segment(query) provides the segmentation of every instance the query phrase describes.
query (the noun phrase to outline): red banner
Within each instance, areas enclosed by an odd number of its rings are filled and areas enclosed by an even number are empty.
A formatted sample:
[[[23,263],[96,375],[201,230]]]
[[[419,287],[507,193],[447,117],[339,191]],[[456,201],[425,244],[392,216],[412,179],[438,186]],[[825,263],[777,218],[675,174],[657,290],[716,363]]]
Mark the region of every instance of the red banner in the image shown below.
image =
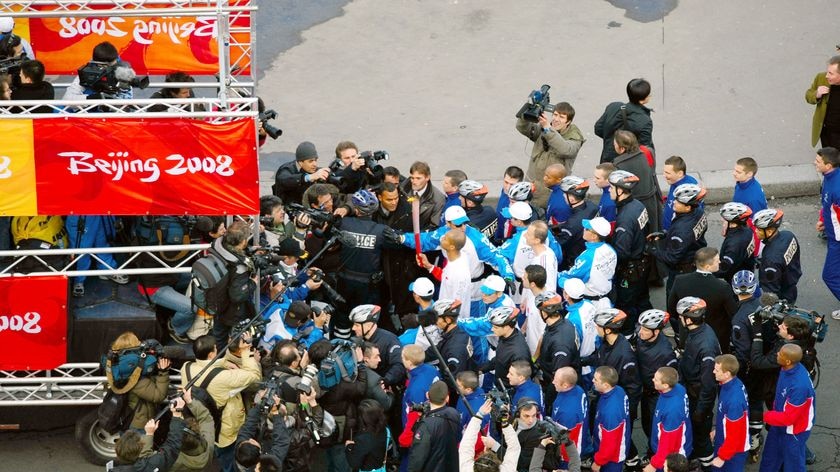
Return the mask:
[[[251,118],[223,124],[213,124],[193,119],[147,119],[115,118],[111,119],[34,120],[34,147],[38,214],[80,214],[157,215],[188,214],[195,215],[254,214],[258,212],[259,184],[255,123]]]
[[[219,29],[215,16],[193,17],[148,17],[144,16],[128,17],[104,16],[97,17],[29,18],[29,38],[36,57],[43,62],[48,74],[75,74],[78,68],[90,61],[93,47],[106,40],[116,46],[122,60],[129,62],[138,74],[167,74],[174,71],[209,75],[219,72],[217,39]],[[238,31],[231,33],[230,65],[241,65],[243,73],[249,73],[250,35],[250,18],[247,12],[231,13],[231,27]],[[249,5],[249,0],[229,0],[231,5]],[[145,4],[144,8],[166,7],[164,5]],[[42,10],[52,10],[56,7],[43,7]],[[105,8],[93,6],[87,9]]]
[[[42,277],[10,277],[0,278],[0,370],[46,370],[55,368],[67,362],[67,276],[44,276]]]

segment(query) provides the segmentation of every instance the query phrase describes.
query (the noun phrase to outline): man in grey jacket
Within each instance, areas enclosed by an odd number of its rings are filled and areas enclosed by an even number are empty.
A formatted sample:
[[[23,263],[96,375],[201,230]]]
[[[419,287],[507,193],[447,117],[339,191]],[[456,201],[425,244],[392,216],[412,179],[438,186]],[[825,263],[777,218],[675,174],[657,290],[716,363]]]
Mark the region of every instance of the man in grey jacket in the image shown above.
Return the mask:
[[[381,404],[384,410],[388,411],[392,406],[394,398],[392,392],[386,390],[379,374],[375,372],[381,361],[380,350],[375,344],[368,342],[364,342],[361,348],[364,362],[367,368],[367,384],[366,397],[375,400]]]

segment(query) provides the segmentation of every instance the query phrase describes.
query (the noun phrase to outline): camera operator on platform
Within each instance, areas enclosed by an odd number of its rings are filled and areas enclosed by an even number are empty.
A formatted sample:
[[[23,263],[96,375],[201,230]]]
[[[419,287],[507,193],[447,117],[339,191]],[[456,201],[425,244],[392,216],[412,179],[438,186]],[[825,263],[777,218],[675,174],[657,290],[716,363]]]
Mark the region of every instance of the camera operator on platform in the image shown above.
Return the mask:
[[[121,65],[131,71],[131,76],[135,74],[131,68],[130,64],[120,61],[119,52],[115,46],[111,43],[106,41],[101,43],[94,47],[91,62],[87,65],[112,66],[117,66]],[[85,100],[89,98],[101,98],[95,96],[100,94],[92,88],[81,84],[78,74],[74,81],[68,86],[62,99],[65,100]],[[133,90],[130,86],[129,88],[119,88],[113,98],[120,99],[133,99]]]

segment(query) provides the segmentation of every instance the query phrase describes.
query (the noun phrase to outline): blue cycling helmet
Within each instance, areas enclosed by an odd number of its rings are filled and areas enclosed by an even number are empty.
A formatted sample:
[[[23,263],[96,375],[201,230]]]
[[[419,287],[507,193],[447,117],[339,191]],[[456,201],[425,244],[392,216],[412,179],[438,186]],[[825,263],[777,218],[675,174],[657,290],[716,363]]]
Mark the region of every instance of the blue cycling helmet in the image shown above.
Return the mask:
[[[741,270],[734,275],[731,283],[733,290],[736,294],[748,294],[752,295],[755,291],[758,285],[758,282],[755,275],[752,271],[745,270]]]
[[[361,215],[372,215],[379,207],[379,201],[375,194],[368,190],[363,189],[356,192],[352,195],[351,200],[353,207],[358,210]]]

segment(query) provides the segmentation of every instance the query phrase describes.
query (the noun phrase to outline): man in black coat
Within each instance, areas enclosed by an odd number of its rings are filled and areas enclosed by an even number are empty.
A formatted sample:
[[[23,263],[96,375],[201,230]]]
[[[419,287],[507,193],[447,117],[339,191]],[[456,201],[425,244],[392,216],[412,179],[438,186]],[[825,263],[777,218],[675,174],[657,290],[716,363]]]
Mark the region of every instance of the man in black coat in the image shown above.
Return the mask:
[[[20,84],[14,87],[11,96],[11,100],[53,100],[55,97],[53,86],[48,82],[44,81],[45,70],[44,66],[40,61],[34,60],[23,61],[20,67]],[[51,113],[52,109],[47,106],[41,106],[31,111],[34,113]],[[19,108],[14,111],[19,113],[23,110]]]
[[[723,280],[715,277],[713,273],[719,270],[720,261],[717,248],[706,247],[698,250],[695,254],[696,271],[677,276],[668,298],[668,313],[676,313],[677,302],[684,297],[692,296],[700,298],[706,302],[707,308],[705,318],[706,323],[713,329],[724,354],[730,353],[730,342],[732,319],[737,310],[737,300],[730,286]],[[686,336],[680,336],[680,340],[684,340]]]
[[[410,169],[410,178],[402,182],[399,187],[402,193],[408,197],[418,196],[420,200],[420,231],[426,231],[437,228],[440,223],[446,197],[441,191],[431,185],[431,171],[429,165],[424,162],[418,161],[413,163]]]
[[[271,187],[274,194],[282,199],[284,203],[301,203],[305,192],[314,182],[325,182],[340,184],[340,182],[332,179],[330,169],[325,167],[318,168],[318,154],[314,144],[308,141],[304,141],[298,145],[295,154],[295,160],[283,164],[277,169],[275,177],[275,184]],[[353,171],[349,166],[341,170],[333,177],[348,178]]]
[[[448,388],[445,382],[437,381],[432,384],[427,395],[430,405],[430,410],[422,416],[415,426],[413,439],[408,462],[408,472],[458,472],[458,451],[457,446],[461,438],[460,415],[454,408],[448,406]]]
[[[613,138],[616,131],[621,130],[631,131],[637,137],[639,144],[647,146],[653,151],[654,147],[652,140],[652,121],[650,117],[651,110],[645,106],[649,102],[651,89],[650,83],[644,79],[638,78],[630,81],[627,86],[628,103],[616,102],[610,103],[595,124],[594,128],[595,134],[603,139],[604,144],[600,160],[601,163],[613,161],[618,154],[613,145]]]

